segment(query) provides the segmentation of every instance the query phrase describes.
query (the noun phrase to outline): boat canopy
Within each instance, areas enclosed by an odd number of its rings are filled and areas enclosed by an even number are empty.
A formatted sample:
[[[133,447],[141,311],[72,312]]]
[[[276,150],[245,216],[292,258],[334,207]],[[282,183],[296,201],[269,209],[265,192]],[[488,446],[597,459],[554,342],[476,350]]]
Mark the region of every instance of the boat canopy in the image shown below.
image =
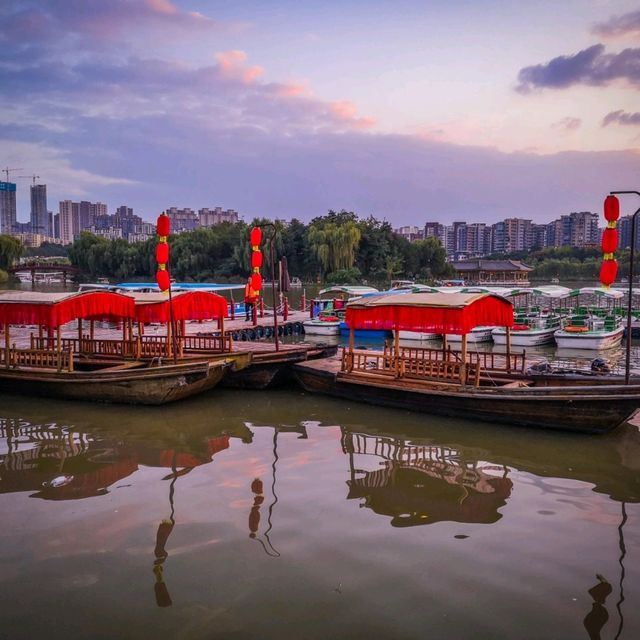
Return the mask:
[[[505,297],[516,295],[520,293],[519,289],[503,287],[492,287],[472,286],[468,286],[457,291],[460,293],[491,293]],[[440,290],[447,293],[451,291],[451,287],[442,287]]]
[[[356,300],[347,304],[346,323],[351,328],[362,330],[402,330],[463,335],[471,331],[474,327],[482,325],[512,327],[514,322],[512,303],[499,295],[483,293],[472,294],[450,293],[417,293],[409,295],[397,295],[373,296]]]
[[[228,284],[206,283],[178,283],[176,282],[171,284],[172,292],[185,291],[202,291],[219,292],[244,289],[245,284]],[[126,282],[113,285],[106,285],[121,291],[142,292],[160,292],[158,285],[154,282],[134,282],[128,283]]]
[[[173,319],[178,320],[205,320],[223,318],[227,317],[228,304],[225,298],[217,294],[205,291],[190,291],[186,292],[177,292],[172,295]],[[168,323],[171,319],[171,313],[168,295],[164,293],[136,293],[130,295],[135,302],[135,313],[137,321],[146,323],[151,322]]]
[[[98,320],[135,319],[135,305],[132,298],[122,294],[103,291],[92,291],[69,293],[50,293],[19,291],[2,291],[0,295],[0,324],[17,325],[39,325],[50,328],[56,328],[73,320],[81,319]]]
[[[416,284],[411,287],[411,293],[440,293],[441,289],[436,287],[432,287],[424,284]]]
[[[582,288],[572,290],[570,294],[573,297],[581,295],[592,295],[614,299],[620,299],[625,295],[622,290],[604,287],[584,287]]]
[[[569,288],[557,285],[545,285],[545,286],[525,288],[515,289],[512,295],[529,294],[546,298],[561,299],[574,295]]]
[[[360,296],[365,294],[378,293],[376,288],[367,286],[345,285],[339,286],[332,286],[319,291],[319,295],[332,294],[346,294],[353,297]]]

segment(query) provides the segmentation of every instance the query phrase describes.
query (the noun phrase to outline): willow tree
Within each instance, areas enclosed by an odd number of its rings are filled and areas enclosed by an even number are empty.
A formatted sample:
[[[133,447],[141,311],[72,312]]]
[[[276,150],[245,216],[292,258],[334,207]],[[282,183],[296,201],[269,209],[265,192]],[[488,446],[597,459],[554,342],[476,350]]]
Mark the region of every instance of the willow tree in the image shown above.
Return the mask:
[[[328,216],[314,219],[309,225],[307,239],[310,248],[318,260],[324,273],[353,268],[355,263],[356,255],[361,236],[361,232],[357,224],[357,220],[354,215],[346,212],[329,212]]]

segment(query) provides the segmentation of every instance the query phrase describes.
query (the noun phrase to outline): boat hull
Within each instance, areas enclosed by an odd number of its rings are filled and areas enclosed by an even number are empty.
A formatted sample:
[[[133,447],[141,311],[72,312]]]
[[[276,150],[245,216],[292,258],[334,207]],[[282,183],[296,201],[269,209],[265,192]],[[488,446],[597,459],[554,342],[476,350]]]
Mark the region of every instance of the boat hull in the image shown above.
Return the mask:
[[[215,387],[221,380],[232,364],[231,360],[220,359],[212,362],[207,361],[193,362],[137,369],[107,370],[88,372],[63,372],[29,369],[0,369],[0,387],[2,391],[24,395],[33,395],[64,399],[127,404],[160,405],[178,401],[199,394]]]
[[[621,344],[624,331],[624,327],[620,327],[614,331],[591,331],[580,333],[574,333],[561,330],[557,330],[554,335],[557,346],[562,349],[589,350],[597,351],[615,348]]]
[[[422,341],[438,339],[440,336],[439,334],[431,333],[426,333],[410,331],[399,331],[399,340],[405,340]]]
[[[498,388],[490,390],[466,388],[453,391],[443,389],[441,385],[425,386],[392,379],[372,380],[372,375],[361,378],[352,374],[340,374],[303,364],[294,366],[294,374],[298,382],[306,391],[325,394],[360,402],[439,415],[513,425],[587,433],[605,433],[611,431],[631,417],[640,406],[640,386],[623,388],[607,386],[592,388],[545,387],[537,388]]]
[[[554,332],[558,329],[553,328],[549,329],[535,329],[511,332],[511,346],[528,347],[552,343],[554,340]],[[492,337],[495,345],[507,346],[506,331],[502,328],[497,328],[492,331]]]
[[[492,333],[493,327],[476,327],[467,334],[467,342],[470,343],[491,342],[492,338]],[[454,334],[447,334],[447,341],[451,343],[462,343],[462,336]]]

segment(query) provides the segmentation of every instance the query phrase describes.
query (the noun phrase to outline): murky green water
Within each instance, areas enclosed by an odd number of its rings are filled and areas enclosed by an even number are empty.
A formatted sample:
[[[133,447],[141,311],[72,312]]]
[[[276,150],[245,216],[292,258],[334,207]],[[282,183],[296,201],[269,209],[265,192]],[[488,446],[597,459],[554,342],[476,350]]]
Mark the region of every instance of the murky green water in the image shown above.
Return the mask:
[[[100,406],[0,396],[0,638],[492,638],[638,638],[640,634],[640,435],[633,425],[603,437],[548,433],[426,416],[309,396],[298,391],[240,392],[215,390],[207,396],[162,409]]]

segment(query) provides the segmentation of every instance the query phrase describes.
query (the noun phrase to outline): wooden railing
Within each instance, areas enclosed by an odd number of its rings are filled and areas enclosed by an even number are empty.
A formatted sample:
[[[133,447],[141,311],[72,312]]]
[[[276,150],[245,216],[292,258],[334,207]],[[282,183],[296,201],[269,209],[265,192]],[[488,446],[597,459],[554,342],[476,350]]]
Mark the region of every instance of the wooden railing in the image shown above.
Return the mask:
[[[61,346],[63,350],[72,350],[77,353],[107,357],[134,358],[148,358],[167,357],[172,355],[173,346],[172,341],[168,341],[166,336],[143,336],[128,340],[91,339],[88,335],[81,338],[61,338]],[[223,336],[177,336],[176,341],[179,357],[186,352],[213,352],[220,353],[232,351],[233,342],[230,333]],[[30,348],[56,352],[56,338],[46,337],[38,337],[32,334]]]
[[[28,367],[33,368],[47,368],[56,369],[59,371],[73,371],[73,349],[64,349],[59,352],[51,350],[33,349],[16,349],[15,346],[9,350],[5,349],[0,349],[0,366],[8,368]]]
[[[342,354],[341,371],[350,373],[354,372],[358,373],[382,375],[398,378],[409,378],[417,380],[429,380],[450,383],[479,385],[480,367],[477,363],[470,362],[464,363],[453,360],[430,358],[429,349],[418,349],[418,353],[394,355],[391,351],[385,348],[385,352],[361,350],[349,350],[343,347]]]

